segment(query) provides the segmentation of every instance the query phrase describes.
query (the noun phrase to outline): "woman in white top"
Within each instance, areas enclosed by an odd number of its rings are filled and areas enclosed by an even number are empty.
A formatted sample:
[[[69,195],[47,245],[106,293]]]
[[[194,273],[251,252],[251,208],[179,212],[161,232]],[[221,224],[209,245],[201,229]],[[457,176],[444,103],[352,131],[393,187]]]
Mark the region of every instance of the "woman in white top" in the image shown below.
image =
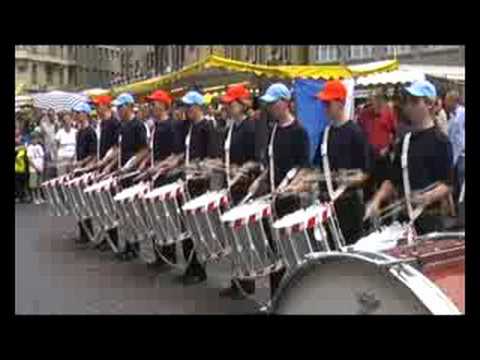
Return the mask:
[[[77,130],[72,127],[72,119],[69,114],[65,114],[63,118],[63,126],[56,134],[55,139],[57,143],[58,147],[57,157],[58,161],[57,166],[58,172],[58,176],[63,175],[71,171],[74,160],[75,162],[76,142],[76,138]]]

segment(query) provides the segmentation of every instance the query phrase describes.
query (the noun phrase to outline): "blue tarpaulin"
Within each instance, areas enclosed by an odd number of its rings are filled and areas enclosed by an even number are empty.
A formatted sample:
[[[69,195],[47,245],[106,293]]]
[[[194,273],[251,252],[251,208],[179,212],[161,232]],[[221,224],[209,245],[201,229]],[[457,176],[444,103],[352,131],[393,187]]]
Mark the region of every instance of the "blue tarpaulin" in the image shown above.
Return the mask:
[[[297,118],[301,121],[309,136],[310,144],[310,162],[314,165],[319,165],[320,159],[315,157],[317,154],[323,132],[327,124],[327,120],[324,105],[314,96],[323,89],[325,82],[324,80],[296,80],[294,86],[296,101]]]

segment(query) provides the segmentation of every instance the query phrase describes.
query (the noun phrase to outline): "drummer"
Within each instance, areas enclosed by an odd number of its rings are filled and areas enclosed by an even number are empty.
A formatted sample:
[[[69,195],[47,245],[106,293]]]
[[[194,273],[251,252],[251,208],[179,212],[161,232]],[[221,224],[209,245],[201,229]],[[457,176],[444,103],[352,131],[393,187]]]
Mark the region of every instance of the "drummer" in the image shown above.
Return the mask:
[[[350,119],[345,111],[347,92],[345,85],[340,80],[327,81],[323,90],[316,97],[325,104],[327,115],[330,121],[328,125],[329,129],[328,141],[326,145],[328,162],[332,171],[357,169],[363,171],[351,186],[336,200],[334,204],[341,231],[347,245],[355,243],[362,235],[362,226],[365,209],[361,188],[367,184],[372,165],[371,152],[366,138],[360,127]],[[326,131],[322,134],[324,141]],[[320,147],[317,156],[320,156]]]
[[[183,123],[176,129],[179,142],[176,147],[176,152],[184,150],[189,156],[189,160],[201,160],[208,157],[214,157],[216,150],[213,145],[214,130],[211,123],[204,120],[204,109],[205,101],[203,96],[197,91],[190,91],[182,98],[182,102],[186,109],[187,122]],[[195,251],[192,255],[193,248],[193,239],[185,239],[182,244],[185,259],[189,259],[191,255],[192,259],[186,270],[183,279],[185,285],[190,285],[199,283],[205,281],[207,277],[205,268],[198,260]],[[206,190],[199,186],[199,188],[188,185],[190,194],[192,198],[199,196]]]
[[[270,181],[270,190],[273,191],[277,188],[290,170],[308,166],[309,162],[309,150],[310,146],[307,132],[291,112],[292,104],[292,95],[289,89],[283,84],[279,83],[275,83],[268,88],[265,94],[259,99],[267,104],[267,111],[277,125],[276,129],[270,135],[270,143],[269,147],[273,151],[268,151],[267,159],[269,163]],[[271,296],[273,297],[285,273],[285,268],[270,275]],[[286,203],[283,206],[276,202],[275,206],[277,217],[282,217],[293,209],[297,210],[300,203]]]
[[[438,183],[434,188],[412,198],[412,206],[418,205],[425,208],[423,214],[414,222],[416,231],[419,235],[435,231],[442,230],[442,223],[441,210],[451,195],[451,190],[453,175],[453,155],[452,146],[446,135],[441,132],[435,126],[433,113],[437,94],[434,85],[427,81],[417,81],[406,89],[407,95],[405,109],[405,113],[411,119],[413,129],[411,135],[407,159],[408,179],[403,179],[405,173],[402,169],[401,157],[403,145],[408,134],[404,135],[394,151],[394,158],[390,173],[373,199],[366,213],[367,217],[377,214],[384,202],[390,199],[396,190],[405,195],[404,180],[408,181],[412,191],[423,189],[433,184]]]
[[[84,167],[92,164],[96,161],[97,147],[97,137],[95,131],[90,125],[89,116],[92,110],[90,106],[86,103],[79,103],[73,108],[79,127],[77,134],[76,145],[76,162],[74,163],[74,167]],[[88,237],[83,227],[79,222],[80,237],[77,243],[81,244],[85,244],[89,242]],[[92,226],[91,219],[87,219],[83,222],[90,232],[92,231]]]
[[[152,111],[152,116],[154,121],[152,147],[153,161],[152,168],[159,163],[174,153],[175,149],[175,135],[173,121],[169,113],[172,103],[172,97],[166,92],[162,90],[157,90],[147,97],[147,101],[149,101]],[[175,244],[163,246],[162,253],[165,258],[172,263],[177,263]],[[164,185],[175,180],[167,176],[157,178],[154,183],[155,188]],[[149,159],[145,158],[139,166],[139,170],[146,170]]]
[[[121,121],[121,126],[119,134],[121,139],[119,148],[120,154],[120,166],[122,171],[132,171],[136,169],[144,158],[148,155],[148,147],[145,125],[135,117],[133,108],[135,103],[133,96],[127,93],[122,93],[114,100],[113,105],[117,107]],[[125,253],[118,256],[124,260],[129,260],[137,256],[138,249],[134,249],[131,243],[127,242]],[[123,186],[128,186],[132,183],[129,181],[125,181]],[[116,151],[113,156],[118,156],[118,151]]]
[[[111,108],[112,97],[104,95],[106,96],[99,96],[94,98],[93,102],[96,106],[98,116],[100,121],[99,126],[99,136],[100,140],[97,148],[99,161],[95,164],[93,168],[102,168],[118,160],[113,156],[118,147],[118,139],[121,123],[113,115]],[[109,235],[114,244],[118,244],[118,234],[116,229],[109,230]],[[108,250],[108,244],[104,241],[97,247],[102,251]]]
[[[255,131],[254,122],[248,117],[247,113],[251,105],[251,95],[248,89],[243,85],[233,85],[227,89],[226,95],[220,99],[228,109],[229,115],[233,122],[227,132],[225,143],[225,163],[227,167],[231,164],[235,164],[240,166],[249,161],[255,161]],[[231,281],[230,287],[224,289],[220,292],[220,296],[241,299],[242,295],[237,287],[235,282]],[[245,293],[249,294],[253,294],[255,290],[255,281],[240,280],[239,283]],[[232,192],[232,199],[235,205],[241,200],[239,192]],[[231,163],[227,164],[227,159]]]

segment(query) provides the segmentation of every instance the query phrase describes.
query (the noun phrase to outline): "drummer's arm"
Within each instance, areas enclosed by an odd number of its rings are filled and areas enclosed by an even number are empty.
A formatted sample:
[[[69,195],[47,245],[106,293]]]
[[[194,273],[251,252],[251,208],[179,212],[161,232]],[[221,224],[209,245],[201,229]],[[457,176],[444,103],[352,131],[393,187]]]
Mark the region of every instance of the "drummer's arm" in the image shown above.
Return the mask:
[[[381,204],[390,199],[395,193],[395,188],[393,184],[390,180],[385,180],[381,185],[380,189],[376,192],[372,200],[372,201],[376,206],[378,209],[381,205]]]

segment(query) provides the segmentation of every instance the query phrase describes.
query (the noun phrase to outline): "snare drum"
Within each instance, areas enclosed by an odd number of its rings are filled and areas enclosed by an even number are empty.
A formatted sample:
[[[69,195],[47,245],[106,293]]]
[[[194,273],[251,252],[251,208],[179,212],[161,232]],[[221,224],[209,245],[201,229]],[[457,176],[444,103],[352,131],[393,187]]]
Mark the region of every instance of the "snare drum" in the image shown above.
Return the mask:
[[[181,211],[181,206],[185,200],[185,186],[183,180],[162,186],[151,191],[144,195],[142,200],[146,214],[145,219],[149,225],[155,236],[155,241],[158,246],[170,245],[182,241],[189,236],[184,230],[184,226]]]
[[[69,200],[70,207],[71,213],[76,216],[79,221],[81,221],[93,217],[92,211],[89,203],[84,194],[83,190],[91,184],[94,179],[94,174],[85,174],[75,178],[65,183],[65,193]]]
[[[144,239],[145,236],[148,236],[149,228],[145,221],[145,214],[140,200],[144,195],[148,193],[150,184],[145,183],[140,183],[125,189],[114,196],[116,213],[118,217],[120,224],[128,237],[129,240],[133,242],[139,242]]]
[[[93,216],[101,225],[104,231],[115,228],[117,225],[117,221],[115,213],[115,206],[113,198],[120,189],[115,178],[108,178],[106,179],[87,187],[83,190],[86,200],[90,207]]]
[[[327,205],[314,205],[305,209],[301,209],[285,216],[274,223],[273,226],[278,237],[275,239],[280,249],[283,260],[288,269],[291,270],[303,264],[306,260],[306,256],[314,252],[323,251],[329,251],[330,247],[327,238],[327,232],[325,227],[328,223],[328,219],[331,214]]]
[[[43,183],[42,186],[46,195],[52,215],[57,216],[66,216],[72,214],[72,208],[71,208],[67,189],[65,189],[65,184],[69,179],[69,175],[66,174],[50,180]]]
[[[438,239],[418,240],[415,245],[400,245],[385,252],[398,260],[408,260],[413,261],[414,266],[445,293],[455,304],[463,314],[465,311],[465,246],[464,235],[458,236],[451,236],[447,234],[438,233]]]
[[[260,201],[250,203],[238,206],[228,211],[221,216],[221,221],[227,224],[226,228],[227,238],[232,249],[232,258],[234,266],[234,272],[233,277],[241,279],[248,279],[266,276],[283,268],[284,265],[280,255],[274,249],[267,233],[271,234],[272,230],[272,211],[270,202]]]
[[[190,233],[195,244],[197,253],[201,261],[205,262],[217,260],[231,254],[231,250],[230,244],[227,240],[227,235],[225,226],[220,219],[223,212],[228,209],[229,203],[227,190],[212,192],[208,192],[186,203],[182,208],[187,229]]]
[[[389,315],[420,315],[429,314],[456,315],[460,313],[454,304],[440,289],[421,273],[409,265],[396,262],[396,258],[380,253],[352,253],[324,252],[312,255],[310,260],[284,279],[269,309],[272,314],[333,315],[352,315],[356,314]]]

